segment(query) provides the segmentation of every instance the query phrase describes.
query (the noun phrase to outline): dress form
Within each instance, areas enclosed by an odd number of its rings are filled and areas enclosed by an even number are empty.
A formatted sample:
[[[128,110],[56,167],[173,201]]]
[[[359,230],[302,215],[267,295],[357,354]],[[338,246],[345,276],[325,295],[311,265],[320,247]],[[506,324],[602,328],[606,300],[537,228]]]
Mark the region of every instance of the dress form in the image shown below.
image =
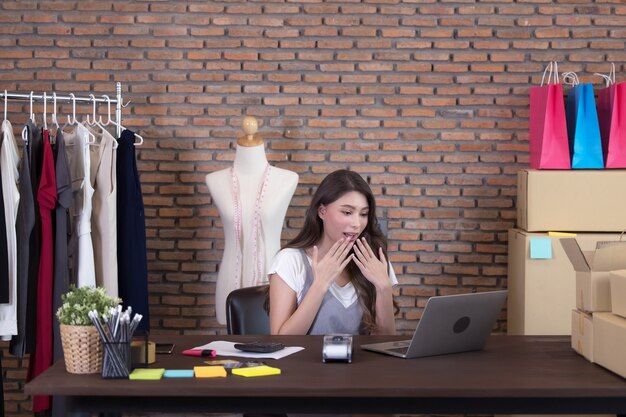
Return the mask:
[[[226,323],[225,301],[231,291],[239,288],[268,283],[266,271],[273,257],[280,249],[280,239],[286,212],[298,182],[298,174],[287,170],[272,166],[267,172],[268,163],[263,140],[255,135],[258,127],[256,119],[247,116],[243,121],[244,136],[238,139],[233,167],[207,174],[206,181],[209,192],[222,220],[225,242],[224,250],[217,277],[215,306],[217,321],[222,324]],[[256,240],[253,232],[254,212],[264,180],[266,180],[265,190],[260,206],[260,227]],[[241,221],[242,239],[237,242],[235,199],[233,192],[233,179],[237,184]],[[264,269],[258,277],[258,282],[254,282],[254,269],[260,266]],[[238,266],[241,272],[239,280],[235,279]],[[258,252],[258,259],[253,255]]]

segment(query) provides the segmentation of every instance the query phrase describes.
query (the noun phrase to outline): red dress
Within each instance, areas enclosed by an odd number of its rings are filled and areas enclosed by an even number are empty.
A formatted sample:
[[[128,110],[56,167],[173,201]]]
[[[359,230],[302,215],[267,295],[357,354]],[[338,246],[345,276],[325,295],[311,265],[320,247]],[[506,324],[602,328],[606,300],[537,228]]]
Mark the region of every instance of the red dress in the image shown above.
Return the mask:
[[[43,158],[41,179],[37,195],[37,199],[39,203],[42,229],[41,252],[38,277],[37,300],[36,346],[30,362],[29,380],[39,375],[52,365],[52,323],[53,317],[52,304],[53,282],[53,246],[52,211],[55,207],[57,196],[55,171],[53,154],[49,139],[49,132],[45,129],[43,136]],[[50,396],[33,396],[33,412],[41,412],[50,408]]]

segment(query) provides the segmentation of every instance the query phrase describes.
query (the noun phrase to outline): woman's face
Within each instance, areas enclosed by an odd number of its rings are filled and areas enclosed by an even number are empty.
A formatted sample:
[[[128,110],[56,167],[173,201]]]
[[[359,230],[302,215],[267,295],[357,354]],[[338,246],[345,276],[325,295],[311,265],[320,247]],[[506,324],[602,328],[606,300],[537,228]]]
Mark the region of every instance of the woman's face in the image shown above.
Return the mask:
[[[353,241],[355,241],[367,226],[368,220],[369,207],[366,197],[358,191],[350,191],[335,201],[327,205],[320,206],[318,210],[318,216],[322,219],[324,226],[324,238],[329,240],[333,243],[341,239],[346,237]]]

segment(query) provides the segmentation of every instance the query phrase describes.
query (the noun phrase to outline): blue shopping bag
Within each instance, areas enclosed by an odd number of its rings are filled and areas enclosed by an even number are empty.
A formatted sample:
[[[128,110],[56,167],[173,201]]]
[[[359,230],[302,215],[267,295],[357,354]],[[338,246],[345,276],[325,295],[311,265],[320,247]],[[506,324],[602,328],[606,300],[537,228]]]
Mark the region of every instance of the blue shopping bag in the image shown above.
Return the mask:
[[[566,104],[566,115],[569,146],[573,169],[585,169],[604,168],[604,164],[601,137],[592,84],[578,84],[573,86],[568,93]]]

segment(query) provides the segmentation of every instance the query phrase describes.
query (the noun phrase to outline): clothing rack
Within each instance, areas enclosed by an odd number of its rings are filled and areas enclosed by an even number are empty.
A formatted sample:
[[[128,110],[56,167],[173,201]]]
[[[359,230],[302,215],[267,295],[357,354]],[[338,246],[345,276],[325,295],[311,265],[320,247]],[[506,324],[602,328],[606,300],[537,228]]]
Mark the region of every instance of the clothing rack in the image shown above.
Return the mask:
[[[31,118],[32,116],[32,105],[34,100],[44,100],[44,114],[45,112],[45,107],[48,101],[59,100],[70,102],[75,105],[75,102],[89,102],[93,103],[93,114],[95,119],[96,103],[100,103],[115,104],[115,120],[117,137],[120,137],[123,127],[121,122],[122,116],[122,107],[125,107],[129,103],[123,104],[122,98],[121,83],[117,81],[116,86],[116,98],[112,99],[105,95],[101,96],[105,98],[96,98],[94,94],[84,97],[76,96],[72,93],[68,96],[60,96],[55,94],[51,95],[44,94],[34,94],[31,90],[31,94],[9,93],[5,90],[0,95],[4,100],[9,99],[30,100],[30,104]]]

